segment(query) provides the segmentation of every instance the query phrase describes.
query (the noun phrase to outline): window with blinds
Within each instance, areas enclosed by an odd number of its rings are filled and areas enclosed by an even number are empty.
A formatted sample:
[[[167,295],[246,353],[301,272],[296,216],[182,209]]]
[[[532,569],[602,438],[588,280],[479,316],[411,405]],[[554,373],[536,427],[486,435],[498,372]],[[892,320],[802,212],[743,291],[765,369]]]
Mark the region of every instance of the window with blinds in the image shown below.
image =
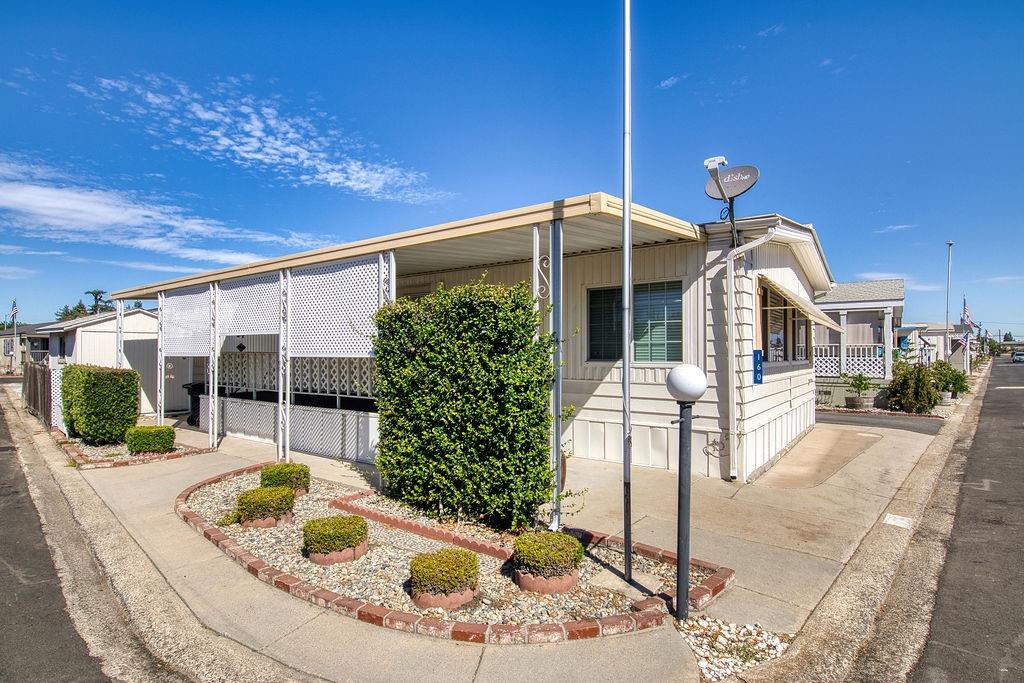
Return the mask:
[[[808,351],[812,327],[806,316],[782,295],[767,287],[761,287],[760,292],[760,340],[764,362],[801,361],[809,360]]]
[[[633,288],[634,342],[634,361],[639,362],[682,362],[682,281],[654,283],[635,284]],[[622,356],[621,287],[588,290],[588,359],[592,361],[618,361]]]

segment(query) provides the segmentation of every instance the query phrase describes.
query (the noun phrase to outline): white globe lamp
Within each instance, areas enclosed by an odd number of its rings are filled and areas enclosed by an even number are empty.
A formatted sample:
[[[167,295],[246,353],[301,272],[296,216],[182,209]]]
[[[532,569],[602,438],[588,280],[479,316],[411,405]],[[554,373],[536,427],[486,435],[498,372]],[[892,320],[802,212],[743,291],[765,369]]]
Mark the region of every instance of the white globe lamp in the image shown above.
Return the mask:
[[[690,364],[684,364],[674,367],[668,374],[666,382],[669,393],[679,403],[693,403],[699,400],[704,394],[707,388],[707,379],[704,373],[698,366]]]

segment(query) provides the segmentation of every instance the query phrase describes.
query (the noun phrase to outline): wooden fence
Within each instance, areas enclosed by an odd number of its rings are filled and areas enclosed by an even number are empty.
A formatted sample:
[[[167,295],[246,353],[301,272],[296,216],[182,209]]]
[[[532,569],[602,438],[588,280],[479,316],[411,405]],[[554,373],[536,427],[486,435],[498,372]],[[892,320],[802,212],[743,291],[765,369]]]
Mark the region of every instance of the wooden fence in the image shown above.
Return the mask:
[[[51,412],[52,408],[51,393],[51,377],[48,362],[41,363],[34,362],[26,364],[23,375],[22,393],[26,406],[30,412],[40,418],[48,428],[51,423]]]

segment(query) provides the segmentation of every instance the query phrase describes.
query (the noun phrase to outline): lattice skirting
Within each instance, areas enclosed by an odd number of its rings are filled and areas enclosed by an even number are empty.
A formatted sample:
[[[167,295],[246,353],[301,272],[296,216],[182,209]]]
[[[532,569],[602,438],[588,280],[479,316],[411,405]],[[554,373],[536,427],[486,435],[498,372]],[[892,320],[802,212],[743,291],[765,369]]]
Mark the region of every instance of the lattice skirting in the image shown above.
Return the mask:
[[[64,423],[63,416],[63,405],[61,389],[62,385],[62,377],[63,367],[58,367],[50,370],[51,390],[51,427],[57,428],[66,433],[67,429]]]
[[[378,438],[378,419],[376,414],[355,411],[292,405],[291,410],[291,449],[302,452],[331,458],[373,463],[376,457]],[[232,398],[220,398],[220,434],[275,443],[278,405],[274,403]],[[201,396],[200,401],[200,429],[208,432],[208,396]]]

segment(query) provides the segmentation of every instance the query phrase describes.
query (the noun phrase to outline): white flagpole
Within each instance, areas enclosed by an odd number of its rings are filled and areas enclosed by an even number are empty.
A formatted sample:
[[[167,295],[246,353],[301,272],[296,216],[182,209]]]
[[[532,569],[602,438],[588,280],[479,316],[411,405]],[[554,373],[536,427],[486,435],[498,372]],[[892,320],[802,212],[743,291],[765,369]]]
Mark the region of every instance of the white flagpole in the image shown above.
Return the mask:
[[[17,318],[16,299],[12,305],[12,319],[13,325],[12,348],[12,356],[11,367],[12,373],[16,370],[16,366],[19,365],[19,346],[17,332]]]
[[[627,582],[632,580],[631,511],[631,391],[631,366],[633,342],[632,317],[632,244],[631,209],[632,201],[631,150],[631,0],[624,0],[624,31],[623,35],[624,57],[623,191],[622,302],[622,383],[623,405],[622,412],[623,434],[622,454],[623,460],[623,487],[624,547],[625,552],[624,577]]]

